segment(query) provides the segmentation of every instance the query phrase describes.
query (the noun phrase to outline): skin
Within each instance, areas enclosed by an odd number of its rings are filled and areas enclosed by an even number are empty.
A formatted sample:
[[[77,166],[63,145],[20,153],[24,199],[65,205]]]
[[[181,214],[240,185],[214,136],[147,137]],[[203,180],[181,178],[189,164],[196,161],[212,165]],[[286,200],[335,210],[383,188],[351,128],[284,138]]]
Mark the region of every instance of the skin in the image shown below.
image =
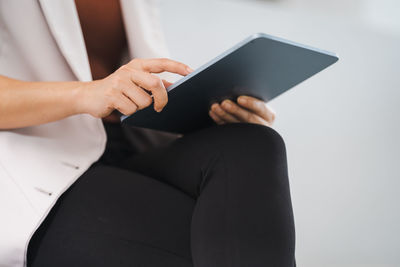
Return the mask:
[[[235,123],[241,122],[258,124],[268,126],[272,126],[275,119],[275,112],[268,107],[266,103],[256,98],[248,96],[239,96],[235,102],[229,100],[225,100],[220,103],[214,103],[211,107],[209,114],[212,119],[218,124]]]
[[[26,82],[12,79],[1,75],[0,77],[0,129],[11,129],[32,126],[59,120],[77,114],[89,114],[97,118],[107,117],[112,111],[117,110],[126,115],[130,115],[137,111],[154,103],[155,111],[161,111],[168,101],[168,97],[165,86],[170,86],[169,82],[163,80],[152,74],[166,71],[182,75],[186,75],[192,71],[187,65],[168,59],[135,59],[122,66],[110,75],[102,79],[89,82]]]

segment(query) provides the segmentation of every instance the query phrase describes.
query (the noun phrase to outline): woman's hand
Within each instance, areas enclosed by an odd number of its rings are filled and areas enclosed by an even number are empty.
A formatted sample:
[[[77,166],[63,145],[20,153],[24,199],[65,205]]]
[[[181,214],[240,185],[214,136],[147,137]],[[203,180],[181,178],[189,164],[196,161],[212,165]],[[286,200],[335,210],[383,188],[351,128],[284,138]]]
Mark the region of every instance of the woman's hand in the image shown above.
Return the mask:
[[[237,98],[237,104],[230,100],[224,100],[221,104],[215,103],[211,106],[211,110],[209,112],[210,117],[218,124],[244,122],[264,125],[267,126],[271,126],[275,119],[275,113],[261,100],[248,96],[241,96]]]
[[[90,114],[95,117],[100,118],[108,116],[112,111],[117,110],[125,115],[129,115],[154,103],[154,108],[157,112],[161,111],[168,101],[167,90],[165,88],[172,84],[151,73],[160,73],[165,71],[179,74],[184,76],[194,71],[186,65],[172,60],[163,58],[164,59],[134,59],[104,79],[86,83],[81,90],[81,95],[79,105],[80,112]]]

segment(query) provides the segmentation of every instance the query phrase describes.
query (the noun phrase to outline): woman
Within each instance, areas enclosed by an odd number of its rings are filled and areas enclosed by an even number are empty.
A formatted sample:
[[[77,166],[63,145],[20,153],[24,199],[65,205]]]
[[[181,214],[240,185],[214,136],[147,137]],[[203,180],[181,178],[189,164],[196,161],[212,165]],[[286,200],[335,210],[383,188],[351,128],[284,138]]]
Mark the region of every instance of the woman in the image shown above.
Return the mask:
[[[144,130],[121,128],[114,111],[131,114],[150,105],[160,112],[168,101],[166,88],[171,83],[156,77],[154,73],[169,72],[186,75],[192,71],[187,65],[165,58],[165,49],[156,19],[157,11],[150,0],[97,1],[91,0],[61,1],[22,1],[0,1],[0,208],[2,215],[0,234],[0,266],[294,266],[294,225],[288,183],[284,143],[279,135],[270,128],[275,116],[263,102],[247,96],[238,97],[238,102],[226,101],[212,105],[210,115],[217,125],[180,138]],[[126,61],[127,56],[135,59]]]

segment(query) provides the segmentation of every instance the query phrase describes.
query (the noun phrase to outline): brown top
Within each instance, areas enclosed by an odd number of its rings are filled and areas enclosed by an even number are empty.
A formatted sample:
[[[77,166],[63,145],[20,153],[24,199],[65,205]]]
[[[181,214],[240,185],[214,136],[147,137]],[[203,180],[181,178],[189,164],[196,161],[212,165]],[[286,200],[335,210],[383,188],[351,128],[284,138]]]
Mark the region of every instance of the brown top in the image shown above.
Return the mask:
[[[120,0],[75,0],[77,10],[79,17],[88,55],[89,62],[92,74],[93,80],[104,78],[116,70],[120,65],[123,54],[127,47],[127,43],[120,4]],[[114,112],[102,121],[118,123],[119,119],[118,113]]]
[[[119,0],[106,0],[102,1],[94,0],[75,0],[88,55],[91,70],[93,79],[100,79],[106,77],[118,68],[124,51],[127,47],[126,37],[122,17],[121,9]]]

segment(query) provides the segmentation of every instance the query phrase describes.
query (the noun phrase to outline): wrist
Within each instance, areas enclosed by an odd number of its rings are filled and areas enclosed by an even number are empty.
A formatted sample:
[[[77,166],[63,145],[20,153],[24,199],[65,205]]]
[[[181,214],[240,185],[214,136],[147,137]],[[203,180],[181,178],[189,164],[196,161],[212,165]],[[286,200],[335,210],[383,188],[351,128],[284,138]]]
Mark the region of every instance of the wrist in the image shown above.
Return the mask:
[[[73,111],[74,115],[81,114],[85,114],[89,113],[88,110],[88,100],[90,99],[89,94],[93,86],[92,85],[93,82],[77,82],[77,86],[75,86],[71,92],[72,94],[71,104]]]

